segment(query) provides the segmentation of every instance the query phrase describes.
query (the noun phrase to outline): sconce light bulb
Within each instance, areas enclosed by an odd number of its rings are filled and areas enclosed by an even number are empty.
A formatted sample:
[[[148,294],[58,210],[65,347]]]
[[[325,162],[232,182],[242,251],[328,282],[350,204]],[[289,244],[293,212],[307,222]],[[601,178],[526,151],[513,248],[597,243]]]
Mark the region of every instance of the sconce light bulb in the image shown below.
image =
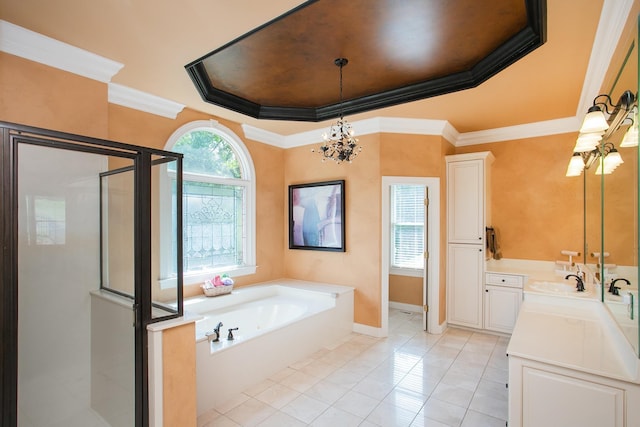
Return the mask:
[[[589,110],[583,122],[580,132],[583,133],[604,132],[609,128],[609,124],[608,124],[603,112],[598,106],[592,106]]]
[[[634,122],[628,129],[625,134],[623,139],[619,147],[633,147],[638,146],[638,127]]]

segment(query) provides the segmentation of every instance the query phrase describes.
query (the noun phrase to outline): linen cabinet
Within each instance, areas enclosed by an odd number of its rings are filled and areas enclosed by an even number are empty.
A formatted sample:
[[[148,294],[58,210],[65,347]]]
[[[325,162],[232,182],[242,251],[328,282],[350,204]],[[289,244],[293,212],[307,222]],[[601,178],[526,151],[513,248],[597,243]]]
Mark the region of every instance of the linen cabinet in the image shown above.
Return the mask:
[[[483,282],[486,254],[486,226],[490,224],[490,166],[494,159],[489,151],[483,152],[446,156],[447,180],[447,314],[448,324],[483,329]]]

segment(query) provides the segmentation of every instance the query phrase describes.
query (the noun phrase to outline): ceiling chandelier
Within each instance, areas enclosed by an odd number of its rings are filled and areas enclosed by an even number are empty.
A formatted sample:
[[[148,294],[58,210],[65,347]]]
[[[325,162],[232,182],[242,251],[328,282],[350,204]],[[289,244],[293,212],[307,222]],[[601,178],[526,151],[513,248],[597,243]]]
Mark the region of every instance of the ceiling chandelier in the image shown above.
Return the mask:
[[[330,127],[330,130],[322,135],[324,142],[317,151],[322,156],[323,162],[329,159],[334,161],[339,164],[345,161],[351,163],[354,158],[361,152],[362,147],[358,145],[358,139],[354,137],[354,131],[349,123],[343,118],[343,79],[342,70],[348,63],[347,58],[338,58],[333,62],[340,68],[340,117],[338,121]],[[312,149],[312,153],[317,150]]]
[[[623,138],[620,147],[632,147],[638,145],[638,131],[636,97],[631,91],[627,90],[621,96],[618,102],[614,105],[609,95],[598,95],[594,100],[585,117],[567,169],[566,176],[580,176],[583,170],[588,169],[599,159],[599,164],[595,171],[597,175],[612,173],[617,167],[623,163],[622,157],[610,139],[622,126],[630,125]]]

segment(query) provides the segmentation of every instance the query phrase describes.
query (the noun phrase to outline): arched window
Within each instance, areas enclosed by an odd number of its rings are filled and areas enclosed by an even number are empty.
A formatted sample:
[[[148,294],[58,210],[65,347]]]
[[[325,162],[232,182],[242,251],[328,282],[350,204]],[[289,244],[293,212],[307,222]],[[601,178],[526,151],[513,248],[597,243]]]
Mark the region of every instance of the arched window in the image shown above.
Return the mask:
[[[183,262],[185,284],[193,284],[222,273],[234,276],[255,273],[255,173],[249,152],[239,138],[227,128],[212,120],[191,122],[179,128],[169,139],[165,149],[184,154],[183,169]],[[170,185],[173,202],[165,202],[168,210],[168,203],[175,203],[175,168],[167,167],[165,189]],[[176,273],[176,265],[168,266],[161,263],[161,275],[170,282]],[[162,247],[166,250],[169,242],[163,242]],[[161,228],[171,227],[171,224],[162,224]],[[175,249],[175,241],[169,246]]]

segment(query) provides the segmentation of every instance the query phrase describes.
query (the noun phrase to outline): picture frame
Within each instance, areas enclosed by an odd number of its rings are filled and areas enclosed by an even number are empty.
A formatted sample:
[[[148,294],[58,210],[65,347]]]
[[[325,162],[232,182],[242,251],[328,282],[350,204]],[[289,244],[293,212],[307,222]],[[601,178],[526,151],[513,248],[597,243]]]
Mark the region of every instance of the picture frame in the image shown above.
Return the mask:
[[[345,180],[330,181],[289,185],[289,249],[295,249],[345,252],[345,228],[344,211],[345,201]]]

